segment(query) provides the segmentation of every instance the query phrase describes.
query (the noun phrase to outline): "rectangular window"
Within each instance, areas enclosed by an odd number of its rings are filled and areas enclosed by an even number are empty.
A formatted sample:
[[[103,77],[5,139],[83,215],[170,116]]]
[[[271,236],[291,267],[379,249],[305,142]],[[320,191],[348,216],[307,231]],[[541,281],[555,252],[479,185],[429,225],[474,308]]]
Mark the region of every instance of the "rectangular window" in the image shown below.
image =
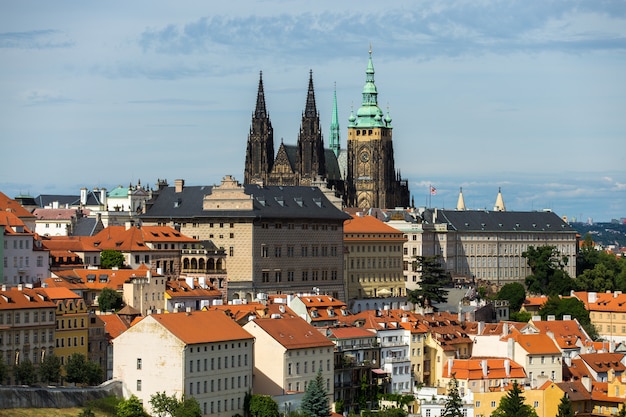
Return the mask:
[[[142,368],[142,360],[141,358],[137,358],[137,360],[136,365],[138,370],[141,370]]]
[[[142,390],[142,380],[137,380],[136,383],[136,389],[138,392]]]

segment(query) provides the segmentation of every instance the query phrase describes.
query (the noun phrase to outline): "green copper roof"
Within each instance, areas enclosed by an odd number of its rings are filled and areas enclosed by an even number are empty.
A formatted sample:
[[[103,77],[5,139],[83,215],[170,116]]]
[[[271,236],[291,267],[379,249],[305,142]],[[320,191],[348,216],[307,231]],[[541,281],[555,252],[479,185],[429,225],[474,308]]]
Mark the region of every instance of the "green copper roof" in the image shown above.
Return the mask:
[[[331,119],[330,130],[330,149],[334,152],[335,156],[339,156],[340,146],[340,129],[338,115],[338,111],[336,89],[335,85],[333,101],[333,106]]]
[[[385,118],[382,110],[378,107],[377,96],[378,95],[374,77],[374,68],[372,58],[372,52],[370,47],[369,55],[369,59],[366,71],[366,80],[362,94],[362,103],[356,114],[356,118],[351,114],[349,121],[349,127],[365,128],[378,127],[386,127],[391,128],[391,118],[389,114]]]

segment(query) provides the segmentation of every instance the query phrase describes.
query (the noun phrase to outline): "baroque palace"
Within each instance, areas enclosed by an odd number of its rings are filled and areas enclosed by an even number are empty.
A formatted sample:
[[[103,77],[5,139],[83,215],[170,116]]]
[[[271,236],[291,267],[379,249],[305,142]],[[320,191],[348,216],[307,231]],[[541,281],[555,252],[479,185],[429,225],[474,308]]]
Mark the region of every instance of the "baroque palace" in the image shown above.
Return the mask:
[[[330,131],[330,147],[325,149],[315,98],[312,71],[310,73],[307,98],[296,145],[287,145],[281,142],[275,156],[272,124],[266,108],[262,72],[259,80],[256,107],[253,113],[247,145],[244,178],[244,183],[280,186],[307,186],[325,183],[343,200],[345,207],[376,208],[408,207],[410,198],[408,182],[395,170],[391,118],[388,112],[385,116],[378,105],[377,90],[374,80],[374,70],[371,51],[366,71],[366,80],[362,94],[362,103],[356,114],[352,112],[349,117],[347,150],[341,149],[336,94],[334,98]]]

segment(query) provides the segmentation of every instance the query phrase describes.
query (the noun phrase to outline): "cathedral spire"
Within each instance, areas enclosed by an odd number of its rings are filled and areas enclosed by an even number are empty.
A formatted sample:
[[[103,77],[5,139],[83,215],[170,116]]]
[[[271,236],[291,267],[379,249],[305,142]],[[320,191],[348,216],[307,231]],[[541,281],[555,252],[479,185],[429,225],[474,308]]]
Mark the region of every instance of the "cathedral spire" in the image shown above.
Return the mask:
[[[313,85],[312,70],[310,70],[310,75],[309,82],[305,112],[305,117],[312,118],[316,118],[317,114],[315,99],[314,87]]]
[[[259,82],[258,89],[256,106],[254,114],[254,117],[258,119],[263,119],[267,117],[267,114],[264,93],[262,74],[262,70],[260,72]]]
[[[462,189],[462,187],[461,186],[458,199],[457,204],[456,210],[461,211],[465,211],[466,209]]]
[[[340,146],[340,128],[339,124],[338,111],[336,89],[336,84],[335,82],[333,101],[333,106],[331,119],[330,130],[330,149],[334,152],[335,156],[339,156]]]

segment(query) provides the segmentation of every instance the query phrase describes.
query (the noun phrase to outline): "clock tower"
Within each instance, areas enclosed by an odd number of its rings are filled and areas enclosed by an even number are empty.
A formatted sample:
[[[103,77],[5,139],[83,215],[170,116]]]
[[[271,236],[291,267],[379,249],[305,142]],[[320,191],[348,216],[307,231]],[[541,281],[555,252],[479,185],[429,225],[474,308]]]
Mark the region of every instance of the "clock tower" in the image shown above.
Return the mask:
[[[362,103],[355,116],[353,111],[349,118],[348,134],[347,199],[348,206],[363,208],[386,208],[409,207],[409,197],[408,184],[395,171],[393,150],[391,118],[388,112],[384,115],[377,102],[377,90],[374,80],[374,69],[372,59],[372,53],[370,48],[369,59],[366,71],[366,80],[362,95]]]

